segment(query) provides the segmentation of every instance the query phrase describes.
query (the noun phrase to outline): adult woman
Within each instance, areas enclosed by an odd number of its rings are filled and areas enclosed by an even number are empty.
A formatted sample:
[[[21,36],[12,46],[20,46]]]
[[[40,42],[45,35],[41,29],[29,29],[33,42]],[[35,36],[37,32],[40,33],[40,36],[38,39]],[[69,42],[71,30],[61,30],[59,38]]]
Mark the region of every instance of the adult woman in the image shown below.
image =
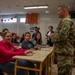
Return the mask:
[[[14,64],[10,63],[11,62],[15,63],[13,62],[16,60],[12,58],[13,56],[18,55],[26,55],[30,52],[32,52],[32,50],[26,50],[18,49],[13,46],[11,42],[12,36],[10,32],[6,32],[8,33],[4,33],[3,35],[3,39],[4,40],[0,41],[0,66],[2,70],[8,72],[9,74],[13,74],[14,70]],[[22,60],[18,60],[18,65],[31,67],[35,67],[34,66],[31,62]],[[25,74],[24,70],[20,70],[20,72],[18,69],[18,75],[22,75],[20,74],[24,75],[28,75],[26,74]],[[34,72],[31,72],[30,75],[36,75],[34,73]],[[32,73],[33,73],[34,74],[32,74]]]
[[[46,47],[48,47],[53,46],[53,42],[51,40],[50,36],[53,32],[54,34],[53,27],[54,26],[49,26],[49,28],[48,26],[49,30],[46,35],[47,39],[47,43]]]

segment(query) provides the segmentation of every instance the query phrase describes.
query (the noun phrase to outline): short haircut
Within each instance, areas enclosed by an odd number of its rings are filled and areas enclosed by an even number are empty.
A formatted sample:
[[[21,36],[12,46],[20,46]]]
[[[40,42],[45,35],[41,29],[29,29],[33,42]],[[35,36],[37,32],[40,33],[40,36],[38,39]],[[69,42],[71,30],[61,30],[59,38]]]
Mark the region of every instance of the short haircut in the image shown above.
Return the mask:
[[[70,11],[70,7],[67,5],[61,5],[57,7],[60,7],[67,10],[69,12]]]
[[[53,30],[53,26],[51,26],[47,27],[50,28],[51,27]]]
[[[40,27],[38,26],[36,26],[33,28],[40,29]]]
[[[31,36],[31,33],[30,32],[26,32],[24,36],[26,36],[26,34],[30,34]]]

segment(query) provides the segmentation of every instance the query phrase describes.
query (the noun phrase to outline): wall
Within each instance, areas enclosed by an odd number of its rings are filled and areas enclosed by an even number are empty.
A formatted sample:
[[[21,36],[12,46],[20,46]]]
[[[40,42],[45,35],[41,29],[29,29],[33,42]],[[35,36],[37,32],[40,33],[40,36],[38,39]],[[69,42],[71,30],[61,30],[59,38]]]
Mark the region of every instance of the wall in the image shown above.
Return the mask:
[[[30,27],[37,26],[35,25],[29,25],[24,23],[20,23],[20,18],[25,18],[25,15],[17,15],[17,23],[6,23],[0,22],[0,32],[5,28],[9,29],[10,33],[11,32],[17,33],[17,35],[22,36],[22,34],[28,31],[30,31]],[[9,15],[5,16],[0,16],[0,20],[4,18],[9,18],[10,19],[16,15],[7,16]]]
[[[46,34],[48,30],[48,28],[51,24],[53,26],[53,30],[56,31],[56,29],[61,19],[58,18],[57,14],[40,14],[39,21],[39,25],[41,30],[40,30],[42,34],[43,42],[44,43],[46,43],[47,40],[46,39],[45,33]],[[75,25],[75,19],[72,19],[74,23]]]
[[[58,18],[57,14],[39,14],[39,20],[38,18],[39,23],[38,24],[40,27],[40,32],[42,33],[42,37],[43,43],[46,43],[46,38],[45,34],[46,34],[48,30],[48,26],[52,25],[54,27],[54,31],[56,31],[56,28],[59,23],[60,19]],[[18,15],[17,20],[18,18],[17,23],[4,23],[0,22],[0,30],[1,32],[3,28],[7,28],[10,30],[8,31],[14,32],[18,34],[20,36],[24,33],[28,31],[30,31],[30,27],[33,27],[37,25],[28,25],[24,23],[20,23],[20,18],[25,18],[25,15]],[[11,17],[15,15],[10,15],[12,16],[0,16],[0,18]],[[74,24],[75,23],[75,19],[73,19]]]
[[[42,30],[40,30],[42,34],[43,42],[44,43],[46,43],[47,40],[46,39],[45,33],[46,34],[48,30],[48,28],[51,24],[53,26],[53,30],[56,31],[56,28],[59,22],[59,19],[56,14],[41,14],[39,18],[39,22],[40,28]]]

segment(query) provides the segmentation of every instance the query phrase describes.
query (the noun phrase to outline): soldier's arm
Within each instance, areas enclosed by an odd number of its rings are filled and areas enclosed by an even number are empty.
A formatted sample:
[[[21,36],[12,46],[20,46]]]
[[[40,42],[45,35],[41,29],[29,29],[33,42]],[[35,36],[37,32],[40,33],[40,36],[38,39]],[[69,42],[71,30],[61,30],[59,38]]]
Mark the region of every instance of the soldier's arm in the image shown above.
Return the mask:
[[[61,23],[62,25],[61,30],[60,31],[53,34],[51,38],[52,42],[55,42],[66,41],[66,40],[69,35],[70,25],[71,27],[71,21],[65,20]]]

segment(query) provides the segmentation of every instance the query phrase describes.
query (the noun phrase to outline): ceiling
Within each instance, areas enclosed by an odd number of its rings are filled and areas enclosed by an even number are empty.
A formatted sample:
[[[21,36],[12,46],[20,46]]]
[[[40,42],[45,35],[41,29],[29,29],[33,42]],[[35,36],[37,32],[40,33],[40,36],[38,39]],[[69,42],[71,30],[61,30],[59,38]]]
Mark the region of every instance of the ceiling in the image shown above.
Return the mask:
[[[36,13],[45,13],[47,11],[51,13],[56,13],[57,9],[58,6],[62,4],[66,4],[69,5],[71,10],[75,10],[75,0],[0,0],[0,15],[5,15],[9,14],[7,15],[12,14],[22,14],[35,12]],[[38,9],[30,10],[26,10],[25,11],[24,6],[34,6],[35,5],[47,5],[50,7],[46,9]]]

